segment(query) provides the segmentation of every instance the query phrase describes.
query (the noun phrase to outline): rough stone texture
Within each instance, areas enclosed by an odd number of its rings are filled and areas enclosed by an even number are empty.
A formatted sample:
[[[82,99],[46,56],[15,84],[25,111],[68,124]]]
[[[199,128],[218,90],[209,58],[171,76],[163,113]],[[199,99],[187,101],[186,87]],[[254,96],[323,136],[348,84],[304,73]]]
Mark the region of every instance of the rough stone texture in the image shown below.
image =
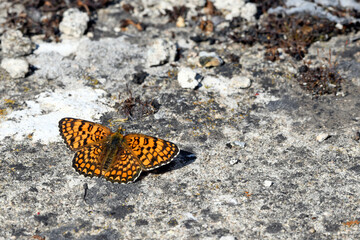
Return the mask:
[[[358,38],[360,34],[351,34],[311,45],[308,58],[315,59],[323,49],[332,49],[337,57],[339,73],[346,79],[343,83],[343,95],[314,98],[299,86],[292,71],[304,63],[292,61],[286,54],[282,62],[268,62],[263,59],[264,51],[260,46],[246,47],[235,43],[230,45],[201,43],[193,49],[185,49],[179,61],[149,68],[145,59],[149,44],[156,39],[168,40],[175,31],[173,42],[190,38],[195,30],[187,26],[180,29],[158,29],[150,27],[144,31],[125,34],[108,38],[80,39],[69,54],[60,54],[62,47],[67,48],[67,43],[48,44],[46,50],[26,58],[37,69],[24,79],[10,79],[1,71],[0,88],[0,140],[0,237],[4,239],[33,239],[41,237],[48,239],[327,239],[358,239],[360,212],[360,150],[359,141],[352,137],[359,132],[360,89],[353,83],[358,82],[358,41],[346,41]],[[105,124],[115,130],[120,124],[127,131],[157,136],[176,143],[182,150],[177,158],[168,165],[152,171],[143,173],[135,183],[124,185],[114,184],[98,178],[86,178],[76,173],[72,167],[73,153],[68,150],[58,134],[57,123],[63,117],[77,117]],[[234,52],[241,57],[235,66],[226,61],[224,65],[213,68],[197,68],[186,62],[191,51],[223,52],[222,57]],[[135,120],[123,113],[123,103],[132,96],[153,102],[158,101],[160,107],[157,112]],[[177,80],[176,71],[185,67],[192,67],[205,77],[199,89],[182,89]],[[231,83],[231,78],[249,74],[253,83],[248,89],[241,89]],[[132,81],[134,74],[142,71],[149,74],[141,85]],[[332,136],[319,143],[315,138],[322,133],[328,133]],[[205,85],[206,80],[213,80],[214,85]],[[38,42],[40,50],[46,43]],[[165,21],[160,19],[154,17],[154,21]]]
[[[87,13],[82,12],[75,8],[71,8],[73,9],[69,9],[64,12],[63,20],[61,22],[59,26],[59,28],[62,34],[66,36],[74,37],[78,38],[82,36],[87,28],[87,26],[89,19]]]
[[[10,29],[4,33],[1,37],[1,46],[3,55],[7,57],[17,57],[26,55],[31,53],[32,49],[32,44],[31,40],[27,37],[23,37],[23,34],[18,30],[14,30]]]
[[[161,39],[156,39],[148,49],[147,52],[147,60],[146,62],[148,67],[162,65],[166,63],[171,62],[175,60],[176,50],[176,46],[171,42],[167,40]]]
[[[27,74],[29,70],[29,66],[28,62],[24,59],[18,58],[3,58],[1,62],[1,67],[7,71],[11,77],[12,78],[23,78]]]

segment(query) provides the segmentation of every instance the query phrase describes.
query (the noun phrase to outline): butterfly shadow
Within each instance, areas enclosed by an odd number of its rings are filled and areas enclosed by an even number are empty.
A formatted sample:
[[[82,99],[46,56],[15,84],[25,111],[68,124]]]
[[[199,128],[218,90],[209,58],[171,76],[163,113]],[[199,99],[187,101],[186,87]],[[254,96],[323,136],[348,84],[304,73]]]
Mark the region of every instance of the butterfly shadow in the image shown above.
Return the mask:
[[[142,172],[138,180],[140,180],[145,177],[150,173],[155,174],[161,174],[182,168],[192,163],[196,160],[196,156],[194,153],[182,150],[181,149],[179,153],[177,156],[173,161],[166,165],[160,167],[156,169],[146,172]]]

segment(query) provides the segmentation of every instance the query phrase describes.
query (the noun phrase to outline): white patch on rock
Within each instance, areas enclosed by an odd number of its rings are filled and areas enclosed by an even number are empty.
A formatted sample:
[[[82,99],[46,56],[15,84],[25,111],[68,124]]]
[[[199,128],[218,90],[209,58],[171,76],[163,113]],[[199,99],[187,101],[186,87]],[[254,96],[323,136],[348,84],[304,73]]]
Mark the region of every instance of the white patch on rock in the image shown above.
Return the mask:
[[[236,240],[235,236],[229,235],[225,236],[220,237],[220,240]]]
[[[0,140],[2,140],[6,137],[12,137],[17,141],[22,141],[31,133],[33,142],[39,141],[45,144],[53,142],[61,141],[58,128],[58,123],[61,118],[68,117],[72,117],[84,119],[90,121],[99,117],[105,112],[110,111],[110,110],[104,97],[106,93],[105,91],[98,89],[93,89],[89,87],[84,87],[68,90],[56,90],[53,92],[44,92],[38,95],[35,100],[25,101],[27,106],[25,109],[12,112],[5,116],[5,120],[0,125]]]
[[[49,43],[45,42],[42,41],[38,43],[38,47],[34,52],[34,54],[38,55],[43,53],[56,52],[63,56],[69,56],[72,54],[76,53],[78,46],[85,41],[89,40],[88,39],[87,37],[83,37],[80,41],[77,39],[65,39],[61,41],[63,42],[57,43],[53,42]]]
[[[251,85],[251,81],[248,77],[244,76],[236,76],[232,78],[231,81],[234,85],[235,86],[240,87],[238,88],[244,89],[249,88]]]
[[[248,21],[255,21],[255,16],[257,12],[257,8],[256,4],[252,3],[246,3],[244,7],[241,8],[240,13],[241,17],[247,20]]]
[[[150,47],[147,52],[147,58],[146,65],[149,67],[162,65],[175,60],[176,52],[176,45],[169,41],[162,39],[156,39],[155,41]]]
[[[214,204],[221,205],[226,204],[230,204],[237,205],[238,203],[236,199],[237,198],[231,195],[219,195],[214,198]]]
[[[225,78],[221,76],[217,77],[213,76],[205,76],[202,82],[203,87],[200,89],[205,90],[213,90],[217,91],[222,95],[229,95],[230,92],[232,92],[232,90],[228,88],[228,85],[229,79]]]
[[[12,79],[13,78],[23,78],[29,70],[29,66],[28,62],[24,59],[20,58],[4,58],[1,63],[1,67],[3,68],[8,72]]]
[[[216,0],[213,2],[215,7],[223,12],[224,15],[226,20],[232,20],[232,19],[241,15],[241,8],[245,5],[245,1],[243,0]]]
[[[235,145],[243,148],[247,145],[246,144],[245,142],[237,141],[233,141],[233,145]]]
[[[66,36],[74,37],[78,38],[82,36],[87,28],[87,26],[89,19],[89,18],[87,14],[88,13],[82,12],[76,8],[71,8],[67,10],[66,10],[63,15],[63,19],[60,24],[59,27],[61,33]]]
[[[185,67],[180,69],[177,76],[177,79],[179,83],[182,88],[195,89],[199,84],[202,78],[198,73],[190,68]]]

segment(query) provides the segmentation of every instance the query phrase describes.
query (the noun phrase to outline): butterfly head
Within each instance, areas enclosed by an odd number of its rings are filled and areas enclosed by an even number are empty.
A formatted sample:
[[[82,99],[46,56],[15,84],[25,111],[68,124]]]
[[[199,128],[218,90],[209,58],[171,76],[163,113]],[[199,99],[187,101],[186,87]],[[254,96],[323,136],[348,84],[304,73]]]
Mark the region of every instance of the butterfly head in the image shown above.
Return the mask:
[[[122,134],[120,135],[124,135],[125,131],[126,130],[121,127],[119,127],[116,132],[117,133]]]

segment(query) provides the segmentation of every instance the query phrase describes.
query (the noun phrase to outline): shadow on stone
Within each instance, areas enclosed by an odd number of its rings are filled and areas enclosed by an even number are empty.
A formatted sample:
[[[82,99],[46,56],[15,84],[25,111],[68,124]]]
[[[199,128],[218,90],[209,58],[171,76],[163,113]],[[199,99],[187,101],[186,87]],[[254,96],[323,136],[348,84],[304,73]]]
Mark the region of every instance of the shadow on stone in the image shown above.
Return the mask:
[[[192,163],[196,160],[196,155],[193,153],[187,151],[181,150],[180,151],[178,155],[173,161],[166,165],[162,166],[161,167],[148,172],[142,172],[142,173],[138,180],[140,180],[144,177],[148,175],[149,173],[156,174],[161,174],[175,170],[179,169],[188,165]]]

